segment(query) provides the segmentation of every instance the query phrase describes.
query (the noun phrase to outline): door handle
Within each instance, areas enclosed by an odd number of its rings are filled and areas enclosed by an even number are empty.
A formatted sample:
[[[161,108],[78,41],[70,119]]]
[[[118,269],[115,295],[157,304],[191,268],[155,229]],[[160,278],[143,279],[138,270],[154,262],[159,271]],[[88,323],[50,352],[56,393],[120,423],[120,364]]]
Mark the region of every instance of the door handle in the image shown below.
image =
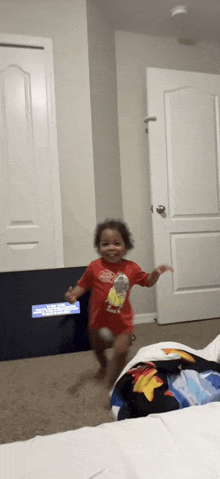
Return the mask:
[[[149,116],[145,118],[144,121],[146,123],[148,123],[150,121],[157,121],[157,117],[151,116]]]
[[[160,214],[164,213],[165,209],[166,208],[162,205],[158,205],[158,207],[156,209],[157,213]]]

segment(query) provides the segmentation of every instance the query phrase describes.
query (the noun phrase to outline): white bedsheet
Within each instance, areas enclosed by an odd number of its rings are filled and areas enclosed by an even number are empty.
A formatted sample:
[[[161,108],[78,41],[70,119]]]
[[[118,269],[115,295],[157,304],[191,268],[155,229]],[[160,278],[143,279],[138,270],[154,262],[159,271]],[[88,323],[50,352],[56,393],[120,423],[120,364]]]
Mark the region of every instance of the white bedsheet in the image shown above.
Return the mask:
[[[0,446],[1,479],[90,479],[94,478],[101,479],[214,479],[220,478],[220,403],[212,403],[204,406],[196,406],[176,411],[140,418],[105,424],[92,428],[82,428],[77,430],[46,436],[37,436],[33,439]]]
[[[87,427],[72,431],[46,436],[37,436],[31,440],[0,445],[0,479],[171,479],[220,479],[220,402],[200,406],[195,406],[166,413],[149,415],[148,417],[103,424],[97,427]],[[220,335],[202,351],[193,350],[177,343],[159,343],[161,347],[180,347],[211,360],[219,360]],[[154,352],[158,351],[158,344],[155,350],[151,347],[151,360]],[[143,347],[138,353],[140,358],[143,351]]]

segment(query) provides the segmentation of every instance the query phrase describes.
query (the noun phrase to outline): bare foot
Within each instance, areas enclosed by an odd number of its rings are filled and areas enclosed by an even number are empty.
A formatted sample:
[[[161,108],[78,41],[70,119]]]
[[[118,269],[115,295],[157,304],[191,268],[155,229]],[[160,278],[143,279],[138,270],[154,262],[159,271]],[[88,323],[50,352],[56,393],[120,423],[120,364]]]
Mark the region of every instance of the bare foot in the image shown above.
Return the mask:
[[[106,367],[102,366],[100,366],[99,370],[97,372],[94,377],[96,380],[100,381],[104,380],[104,379],[106,372]]]

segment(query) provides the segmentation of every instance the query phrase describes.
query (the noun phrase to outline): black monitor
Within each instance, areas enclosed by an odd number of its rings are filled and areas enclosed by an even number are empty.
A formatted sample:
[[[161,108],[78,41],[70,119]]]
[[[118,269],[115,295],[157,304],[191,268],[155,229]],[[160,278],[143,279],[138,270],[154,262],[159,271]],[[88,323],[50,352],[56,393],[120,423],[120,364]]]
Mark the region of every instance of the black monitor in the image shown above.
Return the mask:
[[[44,270],[0,273],[0,360],[2,361],[61,354],[72,352],[86,351],[90,349],[87,327],[88,321],[88,304],[90,295],[89,291],[73,305],[65,302],[64,295],[70,285],[75,286],[77,282],[85,271],[85,267],[53,269]]]

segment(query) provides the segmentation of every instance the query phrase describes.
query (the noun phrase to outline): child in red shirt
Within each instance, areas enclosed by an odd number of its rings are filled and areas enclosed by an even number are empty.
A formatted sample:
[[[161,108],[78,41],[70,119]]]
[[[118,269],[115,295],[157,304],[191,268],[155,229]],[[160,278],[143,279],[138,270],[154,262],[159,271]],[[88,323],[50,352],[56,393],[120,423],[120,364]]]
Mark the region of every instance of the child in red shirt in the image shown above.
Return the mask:
[[[89,289],[91,289],[91,294],[89,309],[89,334],[91,345],[100,364],[100,368],[96,376],[99,379],[105,379],[108,391],[111,389],[115,381],[126,364],[126,359],[131,341],[131,337],[133,329],[133,312],[129,300],[130,291],[133,285],[137,284],[144,287],[145,286],[150,287],[154,285],[162,274],[168,270],[173,271],[169,266],[163,265],[156,269],[151,273],[145,273],[135,262],[127,260],[123,258],[129,250],[134,247],[129,229],[123,221],[108,220],[96,226],[94,245],[101,257],[95,261],[91,262],[82,277],[74,288],[70,287],[66,293],[65,298],[68,302],[73,303]],[[100,335],[99,330],[105,326],[112,331],[115,337],[113,348],[113,356],[108,366],[105,351],[107,345]]]

